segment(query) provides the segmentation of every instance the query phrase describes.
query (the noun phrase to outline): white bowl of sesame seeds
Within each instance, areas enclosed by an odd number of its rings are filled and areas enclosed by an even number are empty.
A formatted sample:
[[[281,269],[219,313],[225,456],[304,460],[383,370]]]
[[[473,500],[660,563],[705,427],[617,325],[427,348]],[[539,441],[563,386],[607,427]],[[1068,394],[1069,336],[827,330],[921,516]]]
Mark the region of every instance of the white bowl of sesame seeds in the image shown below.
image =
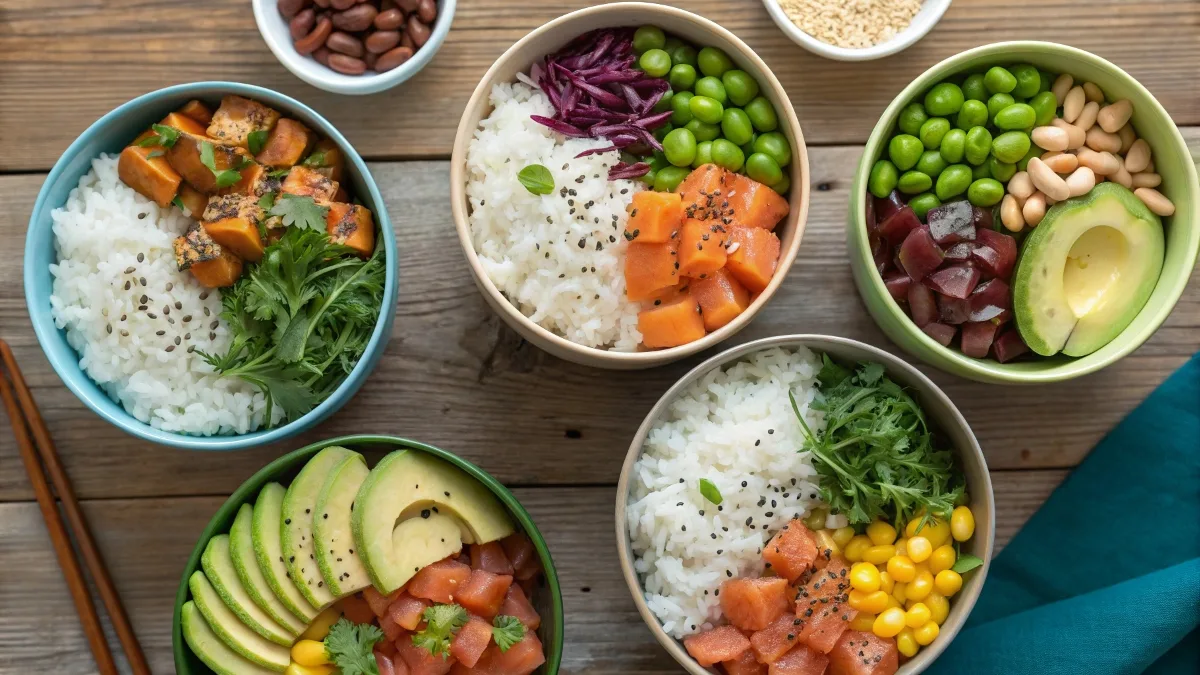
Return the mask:
[[[900,52],[923,38],[938,23],[952,0],[763,0],[766,9],[779,28],[794,42],[814,54],[837,61],[867,61],[881,58]]]

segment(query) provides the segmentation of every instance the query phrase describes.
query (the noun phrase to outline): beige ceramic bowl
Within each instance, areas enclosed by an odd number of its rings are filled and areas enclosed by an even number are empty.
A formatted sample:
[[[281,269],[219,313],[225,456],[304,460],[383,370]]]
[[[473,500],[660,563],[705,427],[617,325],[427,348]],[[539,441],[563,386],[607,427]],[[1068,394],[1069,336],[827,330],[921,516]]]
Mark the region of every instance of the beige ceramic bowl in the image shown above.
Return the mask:
[[[643,444],[651,428],[680,394],[710,371],[728,366],[757,352],[771,348],[804,346],[816,352],[822,352],[843,363],[867,361],[881,363],[890,378],[910,391],[922,407],[930,424],[939,431],[954,449],[966,480],[970,506],[977,524],[973,538],[962,546],[962,551],[981,557],[985,564],[966,575],[962,589],[951,600],[950,613],[937,638],[901,667],[897,675],[915,675],[925,670],[945,649],[965,623],[983,587],[993,553],[995,528],[995,508],[993,490],[983,453],[967,422],[945,393],[917,369],[900,358],[877,348],[851,339],[819,335],[789,335],[756,340],[725,351],[703,362],[683,377],[662,396],[649,413],[636,433],[622,468],[617,490],[615,522],[620,561],[624,577],[640,614],[660,644],[692,675],[710,675],[719,671],[704,668],[688,655],[682,644],[667,634],[646,604],[640,580],[633,566],[634,558],[629,538],[626,515],[634,465],[641,455]]]
[[[777,291],[798,252],[809,206],[808,157],[800,126],[785,90],[757,54],[730,32],[703,17],[668,6],[636,2],[594,6],[570,13],[537,28],[508,49],[485,74],[466,106],[457,132],[451,163],[451,201],[456,228],[475,281],[490,306],[516,331],[536,346],[558,357],[585,365],[614,369],[640,369],[666,364],[714,346],[745,327]],[[583,347],[551,332],[529,320],[506,299],[486,275],[473,248],[468,221],[470,209],[466,195],[466,151],[481,120],[491,112],[488,97],[494,84],[513,81],[518,72],[527,71],[533,62],[554,51],[581,34],[596,29],[623,26],[635,27],[651,23],[699,46],[714,46],[723,49],[737,66],[758,80],[763,94],[773,103],[780,121],[780,130],[792,144],[790,211],[788,218],[775,229],[782,243],[778,269],[770,284],[741,315],[724,327],[692,343],[671,349],[626,353]]]

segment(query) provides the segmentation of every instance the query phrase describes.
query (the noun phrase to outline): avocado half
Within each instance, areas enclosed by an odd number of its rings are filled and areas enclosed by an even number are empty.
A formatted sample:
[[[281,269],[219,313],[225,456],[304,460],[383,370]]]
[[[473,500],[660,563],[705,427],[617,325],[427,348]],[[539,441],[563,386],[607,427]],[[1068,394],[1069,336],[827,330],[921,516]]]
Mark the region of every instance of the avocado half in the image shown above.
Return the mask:
[[[1016,324],[1022,338],[1034,352],[1047,357],[1060,352],[1071,357],[1085,356],[1105,346],[1131,324],[1154,290],[1163,265],[1165,244],[1162,222],[1132,192],[1119,184],[1107,182],[1095,186],[1088,194],[1056,204],[1025,240],[1013,279],[1013,306]]]

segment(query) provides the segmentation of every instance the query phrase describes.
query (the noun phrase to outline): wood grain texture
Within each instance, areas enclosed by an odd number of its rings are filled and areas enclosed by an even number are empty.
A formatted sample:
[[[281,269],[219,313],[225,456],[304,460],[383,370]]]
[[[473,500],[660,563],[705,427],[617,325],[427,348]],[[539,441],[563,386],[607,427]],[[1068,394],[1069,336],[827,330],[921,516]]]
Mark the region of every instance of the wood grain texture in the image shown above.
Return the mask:
[[[525,343],[489,310],[469,277],[450,218],[446,162],[372,164],[399,236],[401,289],[394,334],[383,359],[353,402],[318,429],[287,442],[227,455],[173,450],[134,439],[94,416],[61,384],[36,344],[25,307],[19,265],[0,266],[0,336],[13,346],[81,498],[227,494],[265,463],[287,450],[337,435],[366,432],[405,436],[438,445],[476,462],[508,484],[613,484],[633,434],[654,402],[673,382],[715,350],[661,369],[621,373],[592,369],[560,361]],[[1200,348],[1200,284],[1192,283],[1166,323],[1145,346],[1112,368],[1066,383],[1028,388],[985,386],[922,367],[959,406],[979,439],[992,469],[1075,466],[1104,434],[1156,386]],[[772,335],[809,332],[847,336],[896,351],[867,315],[855,290],[846,260],[844,222],[850,177],[861,149],[856,146],[814,149],[812,210],[799,257],[784,286],[753,324],[725,346]],[[8,176],[0,180],[0,243],[19,251],[40,176]],[[16,462],[12,436],[0,430],[0,501],[31,499],[32,493]],[[1188,133],[1200,147],[1200,134]]]
[[[484,72],[503,51],[534,28],[563,13],[596,3],[580,0],[557,2],[522,0],[460,2],[451,32],[434,61],[404,86],[354,102],[303,84],[278,63],[259,37],[248,0],[206,0],[202,6],[183,0],[5,0],[0,6],[0,134],[7,148],[0,156],[0,171],[47,170],[71,141],[99,116],[137,95],[172,84],[205,80],[232,80],[262,85],[299,98],[330,118],[369,159],[447,158],[462,108]],[[809,144],[862,143],[891,98],[925,68],[962,50],[996,41],[1019,39],[1051,40],[1093,51],[1124,68],[1156,94],[1179,125],[1200,124],[1200,84],[1194,69],[1200,58],[1200,4],[1193,0],[1098,0],[1082,6],[1062,0],[963,0],[953,3],[931,35],[898,56],[859,64],[826,61],[789,42],[757,0],[679,0],[669,3],[696,12],[727,27],[759,52],[788,90]]]
[[[514,492],[531,513],[550,546],[561,581],[566,613],[566,644],[562,671],[564,675],[628,673],[676,673],[680,670],[655,641],[639,617],[620,572],[613,530],[613,488],[524,488]],[[215,497],[96,500],[84,505],[154,673],[173,672],[170,637],[172,607],[184,565],[199,535],[224,498]],[[28,503],[0,504],[0,604],[0,675],[53,672],[57,675],[84,675],[95,671],[84,638],[75,619],[36,506]],[[998,472],[994,477],[998,515],[997,543],[1002,546],[1063,478],[1065,471]]]

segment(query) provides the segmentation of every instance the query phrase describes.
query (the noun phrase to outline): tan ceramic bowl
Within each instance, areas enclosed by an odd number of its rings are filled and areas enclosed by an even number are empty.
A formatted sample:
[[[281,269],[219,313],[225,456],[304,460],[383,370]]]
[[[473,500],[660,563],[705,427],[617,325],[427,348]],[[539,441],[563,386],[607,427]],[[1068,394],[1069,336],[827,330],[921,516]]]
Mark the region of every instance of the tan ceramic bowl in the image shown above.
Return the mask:
[[[707,349],[727,339],[748,325],[779,288],[799,249],[809,207],[808,157],[800,126],[785,90],[757,54],[730,32],[703,17],[668,6],[636,2],[592,6],[561,16],[528,34],[506,51],[485,74],[466,106],[457,133],[451,160],[451,201],[456,228],[475,281],[490,306],[518,333],[535,345],[557,357],[585,365],[614,369],[640,369],[666,364]],[[526,71],[534,61],[554,51],[582,33],[601,28],[652,24],[701,46],[714,46],[723,49],[737,66],[758,80],[763,94],[775,106],[782,131],[793,147],[793,160],[789,166],[791,185],[789,217],[775,229],[782,243],[778,269],[770,284],[740,316],[725,326],[692,343],[671,349],[624,353],[581,346],[551,332],[529,320],[502,295],[483,270],[472,244],[468,223],[469,207],[466,196],[466,151],[481,120],[491,112],[488,95],[494,84],[513,81],[518,72]]]
[[[634,465],[641,455],[643,444],[652,426],[682,392],[712,370],[725,367],[754,353],[771,348],[804,346],[816,352],[824,352],[840,362],[872,361],[882,364],[890,378],[910,391],[922,407],[930,424],[941,432],[955,450],[966,480],[971,508],[977,525],[973,538],[962,547],[963,551],[984,559],[983,565],[965,576],[963,588],[951,600],[950,613],[937,638],[901,667],[897,675],[915,675],[925,670],[945,649],[965,623],[982,589],[994,550],[995,510],[993,490],[984,455],[965,419],[943,391],[913,366],[890,353],[851,339],[819,335],[787,335],[756,340],[725,351],[703,362],[683,377],[660,398],[637,431],[622,468],[617,490],[615,520],[620,562],[625,580],[640,614],[660,644],[692,675],[710,675],[719,671],[700,666],[686,651],[681,643],[667,634],[645,601],[641,582],[633,566],[634,559],[627,528],[626,515]]]

